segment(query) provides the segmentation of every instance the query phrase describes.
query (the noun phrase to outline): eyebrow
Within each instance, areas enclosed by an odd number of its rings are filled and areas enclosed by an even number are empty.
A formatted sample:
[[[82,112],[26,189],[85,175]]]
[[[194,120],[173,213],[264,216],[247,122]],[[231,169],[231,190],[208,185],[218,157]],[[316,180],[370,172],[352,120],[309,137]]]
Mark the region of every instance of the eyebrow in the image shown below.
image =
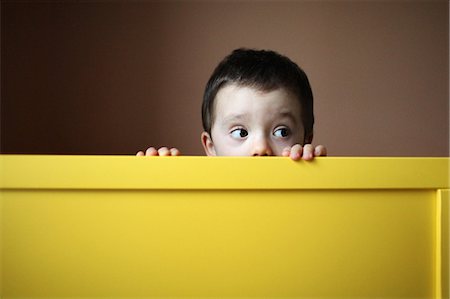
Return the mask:
[[[287,118],[291,120],[296,126],[297,124],[296,118],[295,118],[293,113],[290,111],[281,111],[281,112],[277,114],[283,118]]]
[[[223,121],[224,123],[237,122],[245,120],[248,118],[246,114],[231,114],[223,119]]]

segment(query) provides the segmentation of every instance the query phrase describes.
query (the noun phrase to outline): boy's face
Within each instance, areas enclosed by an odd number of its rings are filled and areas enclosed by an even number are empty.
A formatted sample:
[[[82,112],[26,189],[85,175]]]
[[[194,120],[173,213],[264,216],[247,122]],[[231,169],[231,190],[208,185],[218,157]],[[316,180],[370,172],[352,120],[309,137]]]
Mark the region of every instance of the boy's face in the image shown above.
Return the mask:
[[[219,90],[214,101],[214,115],[211,130],[211,136],[204,131],[202,135],[202,142],[207,155],[212,156],[254,156],[273,155],[280,156],[284,148],[297,144],[303,144],[304,138],[304,130],[300,115],[300,103],[293,95],[283,88],[268,92],[263,92],[250,87],[242,87],[235,85],[228,85]]]

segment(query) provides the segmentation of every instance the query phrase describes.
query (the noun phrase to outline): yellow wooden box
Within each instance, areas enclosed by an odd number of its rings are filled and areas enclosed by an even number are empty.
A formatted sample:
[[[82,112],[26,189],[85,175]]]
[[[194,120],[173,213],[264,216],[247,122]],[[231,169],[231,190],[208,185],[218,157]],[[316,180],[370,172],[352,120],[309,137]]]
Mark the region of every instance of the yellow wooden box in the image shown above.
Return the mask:
[[[449,298],[449,158],[318,158],[312,162],[295,162],[281,157],[259,158],[81,156],[46,156],[2,155],[0,159],[0,213],[1,253],[0,276],[1,298],[307,298]]]

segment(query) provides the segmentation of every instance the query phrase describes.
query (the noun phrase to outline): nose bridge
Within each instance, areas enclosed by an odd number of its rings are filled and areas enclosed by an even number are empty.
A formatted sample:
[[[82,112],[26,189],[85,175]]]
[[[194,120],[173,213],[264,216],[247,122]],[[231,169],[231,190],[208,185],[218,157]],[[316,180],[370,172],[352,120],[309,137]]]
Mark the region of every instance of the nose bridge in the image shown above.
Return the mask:
[[[273,152],[271,147],[269,138],[264,134],[260,133],[261,134],[257,134],[254,138],[253,147],[252,151],[253,151],[252,155],[254,156],[258,156],[273,155]]]

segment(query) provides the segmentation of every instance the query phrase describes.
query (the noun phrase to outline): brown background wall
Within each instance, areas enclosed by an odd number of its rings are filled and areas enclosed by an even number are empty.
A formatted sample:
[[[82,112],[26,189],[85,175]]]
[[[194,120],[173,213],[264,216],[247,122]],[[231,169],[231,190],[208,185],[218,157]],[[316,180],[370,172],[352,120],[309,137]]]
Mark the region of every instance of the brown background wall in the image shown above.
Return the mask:
[[[299,64],[309,76],[315,95],[316,126],[314,143],[326,144],[331,155],[358,156],[447,156],[449,150],[448,1],[441,1],[221,1],[55,1],[49,2],[21,1],[1,1],[1,153],[87,154],[131,154],[150,145],[167,145],[179,147],[186,155],[202,155],[200,108],[204,85],[216,64],[233,49],[243,47],[272,49],[286,55]]]

